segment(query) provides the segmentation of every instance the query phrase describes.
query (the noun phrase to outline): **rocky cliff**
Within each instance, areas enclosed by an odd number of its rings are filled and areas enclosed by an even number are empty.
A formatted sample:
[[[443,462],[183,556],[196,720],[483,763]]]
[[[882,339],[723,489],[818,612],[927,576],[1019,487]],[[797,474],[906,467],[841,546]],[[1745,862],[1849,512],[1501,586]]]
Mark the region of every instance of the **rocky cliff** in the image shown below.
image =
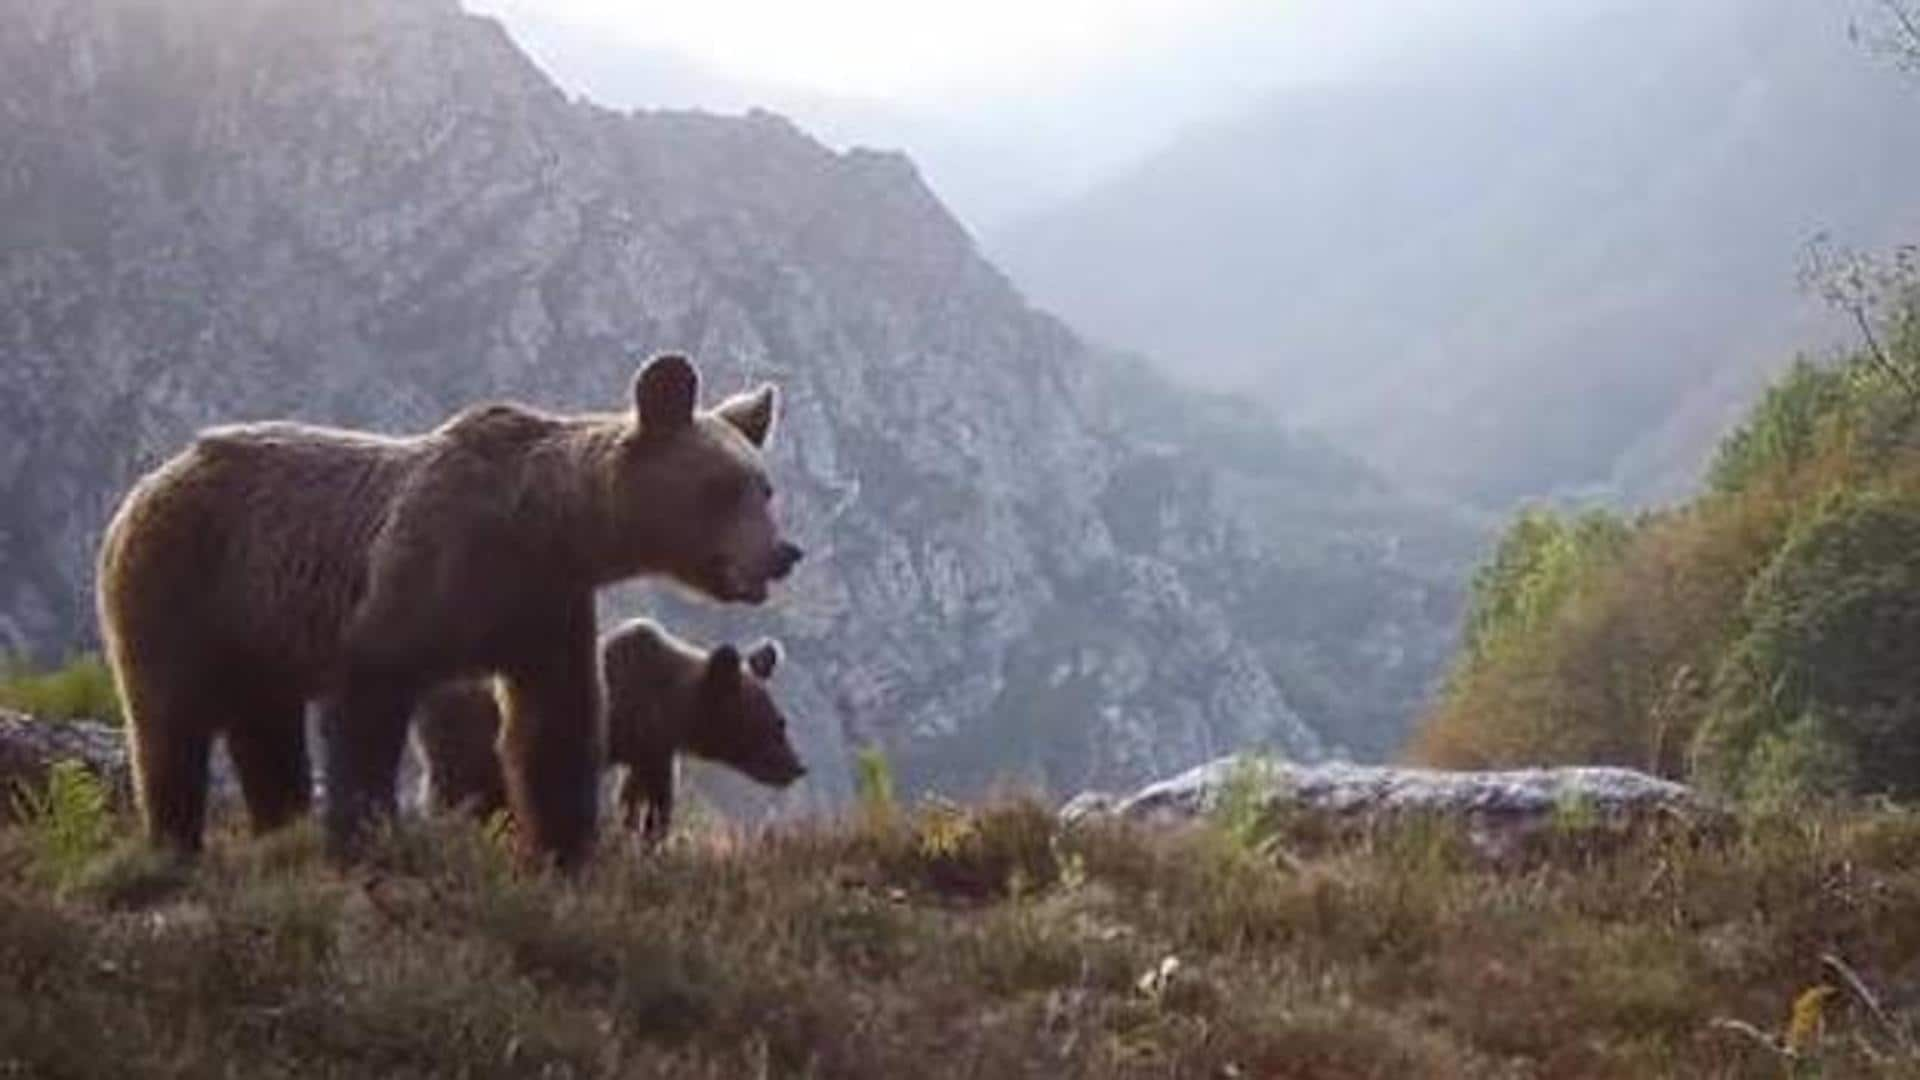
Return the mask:
[[[639,355],[667,347],[691,352],[716,392],[772,378],[787,395],[773,454],[786,515],[812,556],[772,611],[715,611],[628,589],[606,599],[608,617],[647,606],[690,633],[782,636],[794,658],[781,677],[823,800],[844,794],[849,742],[883,743],[910,784],[964,789],[1019,774],[1061,789],[1139,781],[1254,743],[1309,759],[1344,741],[1341,715],[1301,716],[1289,696],[1288,671],[1356,672],[1349,694],[1377,713],[1425,684],[1454,619],[1454,590],[1395,553],[1395,528],[1304,508],[1307,547],[1349,567],[1394,567],[1395,576],[1359,586],[1366,604],[1333,636],[1280,619],[1250,633],[1245,604],[1287,607],[1273,574],[1262,520],[1226,490],[1206,455],[1147,441],[1115,397],[1150,419],[1176,395],[1122,381],[1059,323],[1028,308],[897,154],[828,151],[776,116],[611,112],[563,97],[491,21],[465,16],[451,0],[13,0],[0,11],[0,572],[0,646],[53,653],[90,635],[90,566],[99,528],[128,480],[211,423],[277,415],[391,431],[420,430],[475,398],[508,397],[559,409],[615,405]],[[1280,440],[1241,474],[1289,477],[1343,505],[1362,470]]]

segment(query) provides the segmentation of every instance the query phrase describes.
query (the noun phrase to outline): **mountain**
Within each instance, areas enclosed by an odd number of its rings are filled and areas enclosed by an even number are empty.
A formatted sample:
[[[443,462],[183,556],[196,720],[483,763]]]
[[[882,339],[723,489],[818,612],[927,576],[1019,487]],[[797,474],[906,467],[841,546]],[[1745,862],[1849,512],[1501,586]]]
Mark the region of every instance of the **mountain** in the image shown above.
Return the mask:
[[[1094,338],[1139,350],[1189,382],[1248,389],[1292,420],[1318,428],[1401,481],[1491,503],[1582,489],[1631,501],[1668,498],[1689,483],[1714,439],[1796,347],[1831,341],[1841,330],[1795,284],[1804,245],[1820,231],[1867,250],[1912,238],[1920,222],[1909,179],[1920,164],[1920,87],[1849,40],[1845,6],[1781,0],[1607,0],[1532,31],[1525,49],[1500,47],[1501,26],[1489,25],[1480,56],[1276,93],[1234,119],[1191,132],[1135,170],[1059,207],[990,234],[986,245],[1027,293]]]
[[[966,227],[975,232],[1064,199],[1162,145],[1190,115],[1216,112],[1208,103],[1231,91],[1186,77],[1170,78],[1143,60],[1116,71],[1047,73],[1034,85],[995,89],[976,87],[903,99],[828,91],[728,74],[663,46],[642,44],[608,25],[576,21],[581,14],[526,0],[469,0],[468,7],[497,15],[523,50],[564,89],[614,108],[676,107],[730,113],[762,108],[796,121],[812,137],[835,149],[862,145],[909,152],[922,178]],[[1231,66],[1215,56],[1211,81],[1232,83]]]
[[[606,111],[556,90],[493,21],[465,15],[452,0],[15,0],[0,23],[0,430],[0,646],[52,654],[90,639],[90,570],[100,526],[129,481],[212,423],[281,416],[395,432],[423,430],[472,400],[506,397],[558,409],[610,407],[643,354],[675,347],[695,356],[714,393],[767,377],[785,391],[771,456],[788,522],[811,556],[774,608],[717,611],[650,587],[614,590],[601,605],[608,619],[648,609],[692,636],[783,637],[792,659],[779,678],[819,800],[845,796],[852,744],[885,746],[908,788],[978,789],[1003,776],[1026,776],[1061,791],[1135,783],[1253,743],[1309,759],[1339,748],[1377,755],[1395,743],[1451,641],[1474,523],[1445,508],[1401,499],[1366,467],[1285,433],[1244,405],[1211,403],[1083,342],[1021,299],[898,154],[828,150],[776,115]]]

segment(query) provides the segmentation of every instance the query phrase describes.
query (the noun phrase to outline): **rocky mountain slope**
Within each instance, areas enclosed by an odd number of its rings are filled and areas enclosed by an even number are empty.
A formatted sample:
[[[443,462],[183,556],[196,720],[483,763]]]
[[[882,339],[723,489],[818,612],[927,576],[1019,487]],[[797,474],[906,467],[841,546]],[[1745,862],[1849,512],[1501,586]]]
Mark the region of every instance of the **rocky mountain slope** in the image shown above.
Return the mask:
[[[1140,781],[1254,743],[1310,759],[1344,743],[1380,750],[1438,666],[1459,602],[1447,578],[1466,532],[1447,515],[1400,501],[1354,464],[1271,435],[1268,450],[1230,472],[1209,464],[1208,451],[1150,442],[1133,417],[1168,417],[1184,399],[1091,353],[1059,323],[1028,308],[897,154],[828,151],[776,116],[611,112],[563,97],[492,22],[463,15],[453,0],[16,0],[0,10],[0,483],[0,646],[51,654],[90,635],[90,567],[99,528],[128,480],[211,423],[279,415],[391,431],[421,430],[472,399],[506,396],[557,409],[617,404],[638,356],[665,347],[690,351],[717,393],[763,377],[781,383],[786,408],[772,450],[785,513],[812,556],[772,611],[717,611],[630,589],[608,598],[605,616],[648,607],[685,632],[785,638],[794,661],[780,675],[813,775],[806,798],[844,795],[850,743],[884,744],[909,785],[965,789],[1021,774],[1060,790]],[[1290,579],[1324,563],[1361,599],[1335,628],[1301,615]],[[1274,487],[1297,488],[1290,557],[1272,556]]]
[[[1173,372],[1211,386],[1242,386],[1405,481],[1488,502],[1583,489],[1638,502],[1684,491],[1719,434],[1797,346],[1825,345],[1847,332],[1796,287],[1796,265],[1817,232],[1869,250],[1912,239],[1920,222],[1909,179],[1920,162],[1914,82],[1847,36],[1850,5],[1774,0],[1609,0],[1569,7],[1516,48],[1504,23],[1490,21],[1479,47],[1444,66],[1411,66],[1367,79],[1279,91],[1236,118],[1198,131],[1082,198],[992,234],[987,246],[1027,293],[1094,337],[1141,350]]]

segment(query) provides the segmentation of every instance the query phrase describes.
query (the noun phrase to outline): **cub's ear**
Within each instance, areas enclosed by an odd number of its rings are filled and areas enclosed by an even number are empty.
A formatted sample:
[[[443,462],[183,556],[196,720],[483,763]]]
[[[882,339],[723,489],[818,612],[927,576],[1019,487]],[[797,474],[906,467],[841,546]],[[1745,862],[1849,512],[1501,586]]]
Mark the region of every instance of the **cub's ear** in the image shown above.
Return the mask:
[[[767,640],[757,645],[746,657],[747,665],[756,677],[764,680],[772,675],[780,659],[781,652],[777,641]]]
[[[757,389],[732,396],[713,411],[738,429],[756,447],[763,447],[772,427],[777,405],[777,390],[772,384],[764,384]]]
[[[721,645],[712,650],[707,661],[707,678],[714,683],[723,684],[738,682],[742,669],[742,659],[738,650],[730,643]]]
[[[698,375],[691,362],[684,355],[668,353],[655,356],[636,373],[633,382],[633,393],[636,411],[643,433],[657,433],[675,430],[691,423],[698,392]]]

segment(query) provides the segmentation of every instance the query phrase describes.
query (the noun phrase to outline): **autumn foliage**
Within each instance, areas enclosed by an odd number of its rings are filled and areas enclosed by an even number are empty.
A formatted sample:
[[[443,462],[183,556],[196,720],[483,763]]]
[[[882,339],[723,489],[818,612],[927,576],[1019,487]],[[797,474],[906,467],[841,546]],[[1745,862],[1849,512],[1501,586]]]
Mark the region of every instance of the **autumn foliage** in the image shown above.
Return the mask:
[[[1907,373],[1920,368],[1912,317],[1886,319],[1887,343],[1833,365],[1795,364],[1720,445],[1700,496],[1685,504],[1626,519],[1606,511],[1529,510],[1518,516],[1475,579],[1463,650],[1439,701],[1417,730],[1408,750],[1414,760],[1458,768],[1563,763],[1621,764],[1703,781],[1746,795],[1920,791],[1920,416]]]

